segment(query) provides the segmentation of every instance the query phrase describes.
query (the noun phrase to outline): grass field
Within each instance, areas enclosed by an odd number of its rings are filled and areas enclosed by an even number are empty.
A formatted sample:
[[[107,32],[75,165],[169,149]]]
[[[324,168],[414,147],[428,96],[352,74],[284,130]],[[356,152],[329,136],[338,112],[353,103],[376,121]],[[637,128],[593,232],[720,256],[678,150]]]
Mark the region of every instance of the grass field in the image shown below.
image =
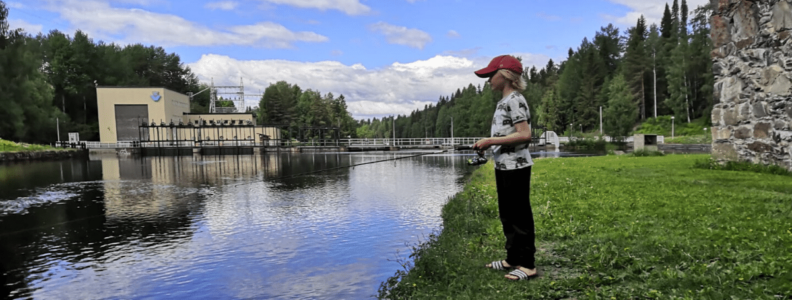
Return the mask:
[[[25,144],[21,144],[6,140],[0,139],[0,152],[15,152],[38,151],[50,151],[67,150],[62,148],[57,148],[46,145]]]
[[[605,156],[601,157],[545,159],[535,161],[531,183],[531,199],[536,226],[537,244],[537,265],[542,277],[526,282],[510,282],[503,277],[504,272],[485,269],[483,264],[505,257],[504,240],[498,214],[493,165],[485,165],[471,175],[469,184],[443,208],[443,231],[414,248],[413,263],[404,262],[405,268],[382,284],[379,296],[395,299],[741,299],[792,299],[792,177],[744,171],[731,171],[694,168],[697,162],[708,159],[710,155],[671,155],[656,157]]]

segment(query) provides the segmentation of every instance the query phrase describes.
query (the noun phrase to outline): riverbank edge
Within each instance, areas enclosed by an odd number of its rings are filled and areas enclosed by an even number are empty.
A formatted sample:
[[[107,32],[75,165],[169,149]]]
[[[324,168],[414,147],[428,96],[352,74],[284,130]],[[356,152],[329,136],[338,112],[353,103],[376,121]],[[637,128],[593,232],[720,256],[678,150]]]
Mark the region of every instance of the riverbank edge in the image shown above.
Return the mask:
[[[82,157],[87,155],[87,151],[76,149],[66,149],[62,150],[54,150],[32,151],[2,152],[0,152],[0,163],[12,162],[27,161],[56,160],[59,159],[64,159],[76,157]]]
[[[686,274],[706,283],[690,291],[659,288],[663,281],[619,284],[618,273],[635,268],[641,269],[643,274],[651,274],[653,281],[667,276],[670,283],[687,277],[685,273],[648,267],[646,258],[630,253],[635,242],[635,237],[626,240],[625,244],[614,244],[609,241],[602,250],[604,263],[591,265],[577,257],[557,253],[570,251],[567,241],[578,238],[591,239],[587,244],[595,253],[606,239],[586,237],[585,228],[562,228],[558,239],[537,240],[537,261],[540,277],[527,283],[514,283],[502,278],[505,272],[484,269],[483,264],[493,259],[504,258],[503,235],[498,216],[493,166],[491,162],[475,171],[462,191],[451,198],[442,211],[442,231],[432,235],[424,242],[412,247],[412,263],[400,261],[404,268],[380,284],[379,299],[478,299],[545,298],[553,299],[574,298],[644,297],[678,299],[674,294],[684,294],[684,299],[725,297],[730,291],[721,292],[717,289],[729,286],[742,291],[778,297],[792,291],[792,287],[784,278],[792,275],[784,269],[792,266],[792,256],[783,253],[784,234],[792,235],[787,226],[772,218],[762,224],[748,220],[739,222],[744,232],[737,234],[730,231],[731,239],[708,241],[713,236],[699,228],[684,228],[696,236],[696,241],[688,245],[691,249],[704,248],[717,254],[714,259],[700,261],[701,256],[694,258],[703,266]],[[708,184],[716,180],[738,181],[762,178],[783,181],[782,193],[791,194],[784,178],[745,172],[697,170],[692,164],[710,155],[695,154],[647,158],[641,157],[609,156],[604,167],[601,162],[596,166],[586,168],[592,175],[600,170],[619,173],[646,172],[647,176],[669,176],[645,168],[650,165],[668,164],[672,174],[685,175],[675,182],[696,185]],[[747,208],[731,205],[751,205],[748,199],[766,204],[780,201],[777,184],[761,187],[768,190],[760,196],[749,196],[742,192],[712,190],[711,185],[694,191],[700,199],[717,199],[713,202],[698,203],[699,206],[718,206],[716,214],[729,212],[728,220],[747,219],[764,210],[750,212]],[[737,256],[745,250],[735,242],[752,243],[760,229],[764,236],[776,235],[775,240],[761,242],[766,257],[758,268],[753,260]],[[574,177],[566,172],[582,165],[580,161],[593,158],[567,158],[563,159],[546,159],[541,177],[553,177],[548,172],[562,173],[561,177]],[[535,218],[553,218],[558,208],[532,198]],[[724,223],[715,230],[716,235],[725,234],[734,223]],[[538,171],[533,170],[532,185],[541,184],[547,186],[546,179],[536,180]],[[641,236],[629,231],[615,232],[613,237]],[[573,183],[577,178],[555,178],[561,184]],[[607,193],[620,192],[634,195],[636,190],[631,188],[623,191],[610,189]],[[562,223],[572,223],[571,218],[560,211]],[[583,189],[571,188],[567,192],[589,191],[587,182]],[[734,249],[721,253],[723,246],[718,243],[727,244]],[[740,190],[757,187],[749,185],[734,185]],[[564,227],[585,227],[589,226],[576,219],[577,225]],[[640,239],[654,239],[662,235],[645,235]],[[758,270],[748,272],[744,265],[752,265]],[[723,197],[713,197],[713,191],[720,196],[729,195],[728,204]],[[671,244],[678,243],[679,236],[666,241]],[[642,222],[654,223],[654,220],[641,219]],[[788,207],[778,213],[790,213]],[[780,265],[774,267],[764,260]],[[668,195],[681,192],[673,190]],[[677,253],[666,256],[681,256]]]

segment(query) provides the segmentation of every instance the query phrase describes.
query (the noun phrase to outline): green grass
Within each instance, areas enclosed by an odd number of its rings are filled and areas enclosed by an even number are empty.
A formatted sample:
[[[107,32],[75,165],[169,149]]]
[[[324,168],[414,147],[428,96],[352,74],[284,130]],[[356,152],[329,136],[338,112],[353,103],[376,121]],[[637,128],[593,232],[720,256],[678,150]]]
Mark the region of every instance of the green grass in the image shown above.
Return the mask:
[[[61,151],[66,149],[61,148],[57,148],[46,145],[27,144],[21,143],[17,143],[10,141],[0,139],[0,152],[19,152],[42,151]]]
[[[748,162],[735,162],[731,161],[721,164],[711,159],[703,159],[695,162],[694,166],[697,168],[714,170],[737,171],[747,171],[768,174],[779,175],[792,176],[792,172],[782,167],[774,165],[770,165],[756,164]]]
[[[469,184],[445,206],[442,212],[443,231],[413,248],[414,261],[381,285],[380,296],[396,299],[725,299],[790,299],[792,287],[792,187],[789,177],[751,172],[725,171],[695,168],[696,161],[708,159],[710,155],[669,155],[650,157],[609,156],[581,158],[540,159],[535,161],[531,185],[531,199],[537,234],[537,264],[542,277],[526,282],[510,282],[503,278],[504,273],[485,269],[483,264],[505,257],[504,240],[498,214],[493,168],[491,163],[481,167],[471,175]]]
[[[657,156],[664,156],[664,153],[659,151],[653,151],[642,149],[640,149],[626,155],[636,157]]]

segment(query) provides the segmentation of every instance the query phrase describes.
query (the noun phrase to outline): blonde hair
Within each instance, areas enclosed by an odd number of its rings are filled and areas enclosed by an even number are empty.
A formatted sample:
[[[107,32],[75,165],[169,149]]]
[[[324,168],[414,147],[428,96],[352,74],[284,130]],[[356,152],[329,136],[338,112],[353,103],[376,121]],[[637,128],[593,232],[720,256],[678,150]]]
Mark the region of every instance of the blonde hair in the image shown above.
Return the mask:
[[[510,81],[511,87],[520,92],[524,91],[526,87],[526,83],[524,78],[520,75],[513,71],[506,69],[501,69],[497,71],[505,78]]]

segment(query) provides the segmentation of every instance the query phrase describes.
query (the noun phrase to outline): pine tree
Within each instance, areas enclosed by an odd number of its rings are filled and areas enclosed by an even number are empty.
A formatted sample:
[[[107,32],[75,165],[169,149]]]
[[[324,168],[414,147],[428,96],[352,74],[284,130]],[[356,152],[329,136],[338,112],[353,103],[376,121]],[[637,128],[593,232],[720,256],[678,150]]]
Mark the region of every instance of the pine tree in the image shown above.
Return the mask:
[[[686,118],[690,123],[689,100],[689,91],[687,79],[688,44],[687,39],[683,38],[675,49],[671,52],[671,58],[672,64],[668,66],[667,80],[668,82],[669,96],[665,101],[666,105],[672,109],[674,116],[681,119]]]
[[[696,9],[692,20],[693,32],[691,39],[690,51],[691,55],[690,73],[692,77],[691,85],[693,92],[692,108],[694,117],[703,116],[709,120],[711,117],[711,110],[714,106],[713,99],[714,77],[712,70],[712,63],[710,53],[712,49],[712,43],[710,37],[709,21],[712,10],[712,6],[709,4]]]
[[[610,24],[605,27],[601,27],[600,31],[596,33],[593,43],[596,47],[600,58],[605,67],[603,71],[605,77],[611,77],[616,71],[619,65],[620,60],[620,56],[623,50],[624,46],[620,38],[619,29]]]
[[[645,19],[642,15],[638,20],[636,26],[630,29],[625,56],[625,62],[624,74],[627,80],[633,95],[633,100],[640,109],[641,120],[646,118],[646,76],[648,68],[649,60],[646,54],[646,43],[647,31]]]
[[[603,126],[606,133],[615,139],[620,140],[629,134],[638,115],[638,110],[635,106],[632,99],[632,93],[623,75],[617,75],[611,82],[608,88],[609,101],[607,107],[603,113],[604,122]]]
[[[557,107],[558,99],[556,95],[556,91],[552,88],[546,90],[545,94],[543,95],[541,104],[540,109],[542,111],[540,115],[539,124],[544,125],[547,131],[553,131],[557,130],[558,116],[558,109]]]

